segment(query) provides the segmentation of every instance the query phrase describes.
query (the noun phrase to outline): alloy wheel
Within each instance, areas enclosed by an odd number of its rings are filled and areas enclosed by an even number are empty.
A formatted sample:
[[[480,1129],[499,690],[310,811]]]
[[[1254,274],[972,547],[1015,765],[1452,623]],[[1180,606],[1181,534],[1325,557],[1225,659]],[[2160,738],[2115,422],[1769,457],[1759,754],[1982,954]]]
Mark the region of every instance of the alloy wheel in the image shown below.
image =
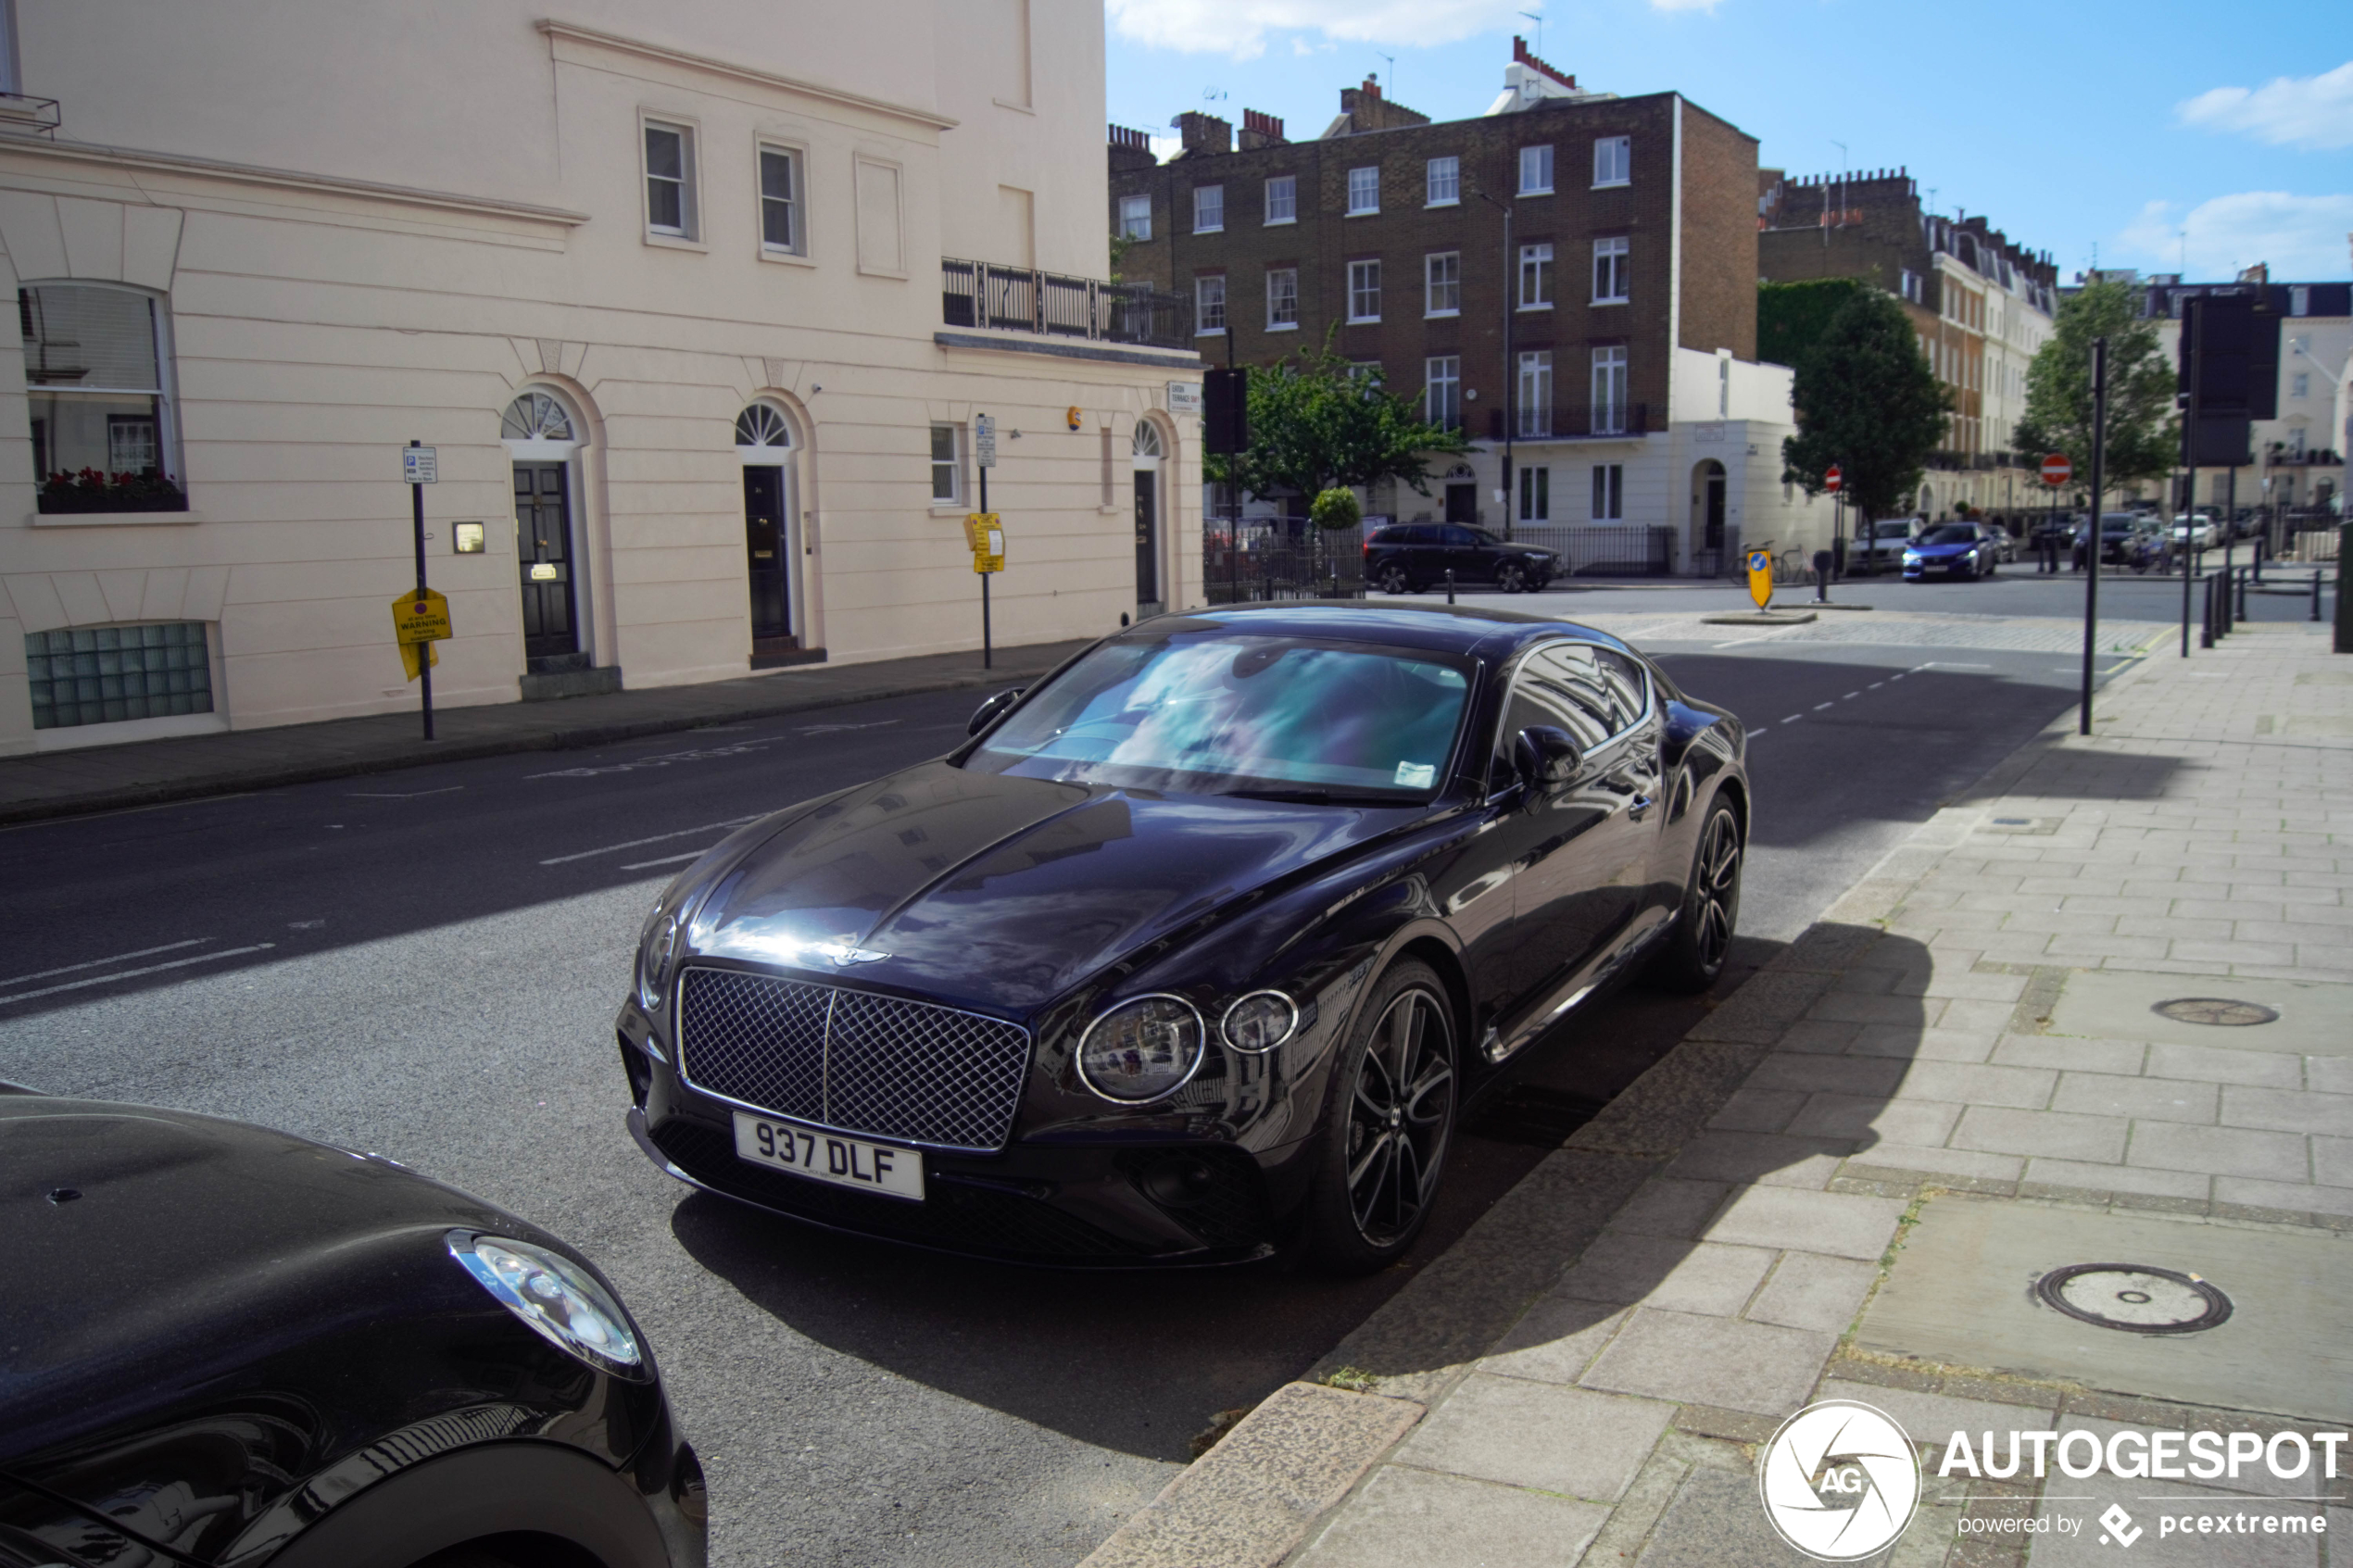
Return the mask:
[[[1524,571],[1516,564],[1507,564],[1499,569],[1497,575],[1497,584],[1500,591],[1506,594],[1517,594],[1525,591],[1526,586]]]
[[[1710,968],[1721,963],[1727,952],[1736,919],[1743,848],[1738,829],[1730,812],[1725,809],[1711,816],[1695,872],[1693,921],[1695,944],[1702,961]]]
[[[1435,1192],[1451,1132],[1454,1087],[1450,1029],[1442,1003],[1418,985],[1396,996],[1375,1026],[1358,1064],[1349,1107],[1345,1176],[1352,1215],[1360,1236],[1378,1248],[1410,1235]]]
[[[1391,595],[1401,595],[1409,591],[1410,586],[1409,578],[1400,566],[1392,565],[1384,570],[1380,577],[1380,585],[1384,591]]]

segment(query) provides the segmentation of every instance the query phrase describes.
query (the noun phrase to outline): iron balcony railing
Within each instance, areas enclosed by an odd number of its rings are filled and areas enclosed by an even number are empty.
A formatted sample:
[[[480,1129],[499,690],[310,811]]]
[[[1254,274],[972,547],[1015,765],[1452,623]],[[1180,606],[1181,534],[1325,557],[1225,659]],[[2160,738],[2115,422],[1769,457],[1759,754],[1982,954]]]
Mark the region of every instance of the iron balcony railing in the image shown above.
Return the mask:
[[[1191,302],[1183,295],[1157,290],[1145,283],[1114,283],[989,263],[942,257],[943,319],[948,326],[1022,331],[1043,334],[1174,349],[1192,347]]]
[[[1653,424],[1651,407],[1645,403],[1617,403],[1590,407],[1558,406],[1544,409],[1523,407],[1516,410],[1514,436],[1516,441],[1599,438],[1642,434],[1664,426]],[[1490,440],[1504,440],[1506,418],[1502,408],[1490,409]]]

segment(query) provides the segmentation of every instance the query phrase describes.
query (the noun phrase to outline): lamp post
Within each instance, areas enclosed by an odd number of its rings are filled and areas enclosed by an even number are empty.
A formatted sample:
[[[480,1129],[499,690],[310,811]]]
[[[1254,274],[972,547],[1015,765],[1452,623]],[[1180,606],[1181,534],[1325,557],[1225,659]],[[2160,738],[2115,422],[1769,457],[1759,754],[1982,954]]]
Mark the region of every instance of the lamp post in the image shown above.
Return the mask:
[[[1502,479],[1504,533],[1506,542],[1513,538],[1513,444],[1516,421],[1516,370],[1515,360],[1515,319],[1516,259],[1513,247],[1513,207],[1473,186],[1473,194],[1499,209],[1503,216],[1503,370],[1504,377],[1504,429]]]

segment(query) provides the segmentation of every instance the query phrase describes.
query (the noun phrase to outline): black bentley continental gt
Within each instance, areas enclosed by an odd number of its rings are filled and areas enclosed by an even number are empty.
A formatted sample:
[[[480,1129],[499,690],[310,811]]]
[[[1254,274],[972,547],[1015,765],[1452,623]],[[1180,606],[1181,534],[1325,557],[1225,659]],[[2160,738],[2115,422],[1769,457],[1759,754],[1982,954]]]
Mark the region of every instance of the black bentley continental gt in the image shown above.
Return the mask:
[[[806,1222],[962,1252],[1060,1265],[1214,1264],[1264,1256],[1291,1242],[1330,1269],[1375,1270],[1411,1247],[1439,1188],[1458,1115],[1514,1057],[1615,981],[1639,970],[1677,987],[1705,988],[1721,970],[1735,922],[1750,809],[1743,726],[1730,713],[1687,697],[1657,666],[1613,637],[1568,623],[1497,610],[1329,605],[1277,605],[1160,616],[1087,648],[1034,686],[983,703],[967,742],[945,757],[760,820],[714,847],[664,891],[646,924],[618,1030],[635,1139],[673,1177]]]
[[[48,1097],[0,1084],[0,1568],[704,1568],[707,1512],[699,1461],[677,1433],[644,1336],[591,1264],[560,1240],[520,1219],[388,1161],[241,1123],[157,1108]]]

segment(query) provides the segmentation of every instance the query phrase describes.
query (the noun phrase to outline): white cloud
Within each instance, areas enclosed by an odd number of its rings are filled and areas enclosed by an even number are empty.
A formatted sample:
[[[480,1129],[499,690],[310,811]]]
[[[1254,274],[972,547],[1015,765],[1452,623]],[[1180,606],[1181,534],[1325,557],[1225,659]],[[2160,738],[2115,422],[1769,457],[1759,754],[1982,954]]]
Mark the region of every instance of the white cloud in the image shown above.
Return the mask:
[[[2353,194],[2305,196],[2275,192],[2249,192],[2212,198],[2178,216],[2179,204],[2152,200],[2119,237],[2147,270],[2185,270],[2192,281],[2221,281],[2257,262],[2268,263],[2274,280],[2334,279],[2345,276],[2348,266],[2348,231],[2353,231]]]
[[[2353,61],[2322,74],[2302,79],[2280,77],[2259,88],[2217,87],[2177,105],[2177,117],[2185,124],[2242,132],[2267,143],[2315,150],[2336,149],[2353,145]]]
[[[1444,44],[1516,25],[1527,0],[1105,0],[1108,16],[1119,36],[1145,46],[1191,53],[1226,54],[1239,61],[1263,55],[1270,32],[1313,33],[1336,42],[1422,45]]]

